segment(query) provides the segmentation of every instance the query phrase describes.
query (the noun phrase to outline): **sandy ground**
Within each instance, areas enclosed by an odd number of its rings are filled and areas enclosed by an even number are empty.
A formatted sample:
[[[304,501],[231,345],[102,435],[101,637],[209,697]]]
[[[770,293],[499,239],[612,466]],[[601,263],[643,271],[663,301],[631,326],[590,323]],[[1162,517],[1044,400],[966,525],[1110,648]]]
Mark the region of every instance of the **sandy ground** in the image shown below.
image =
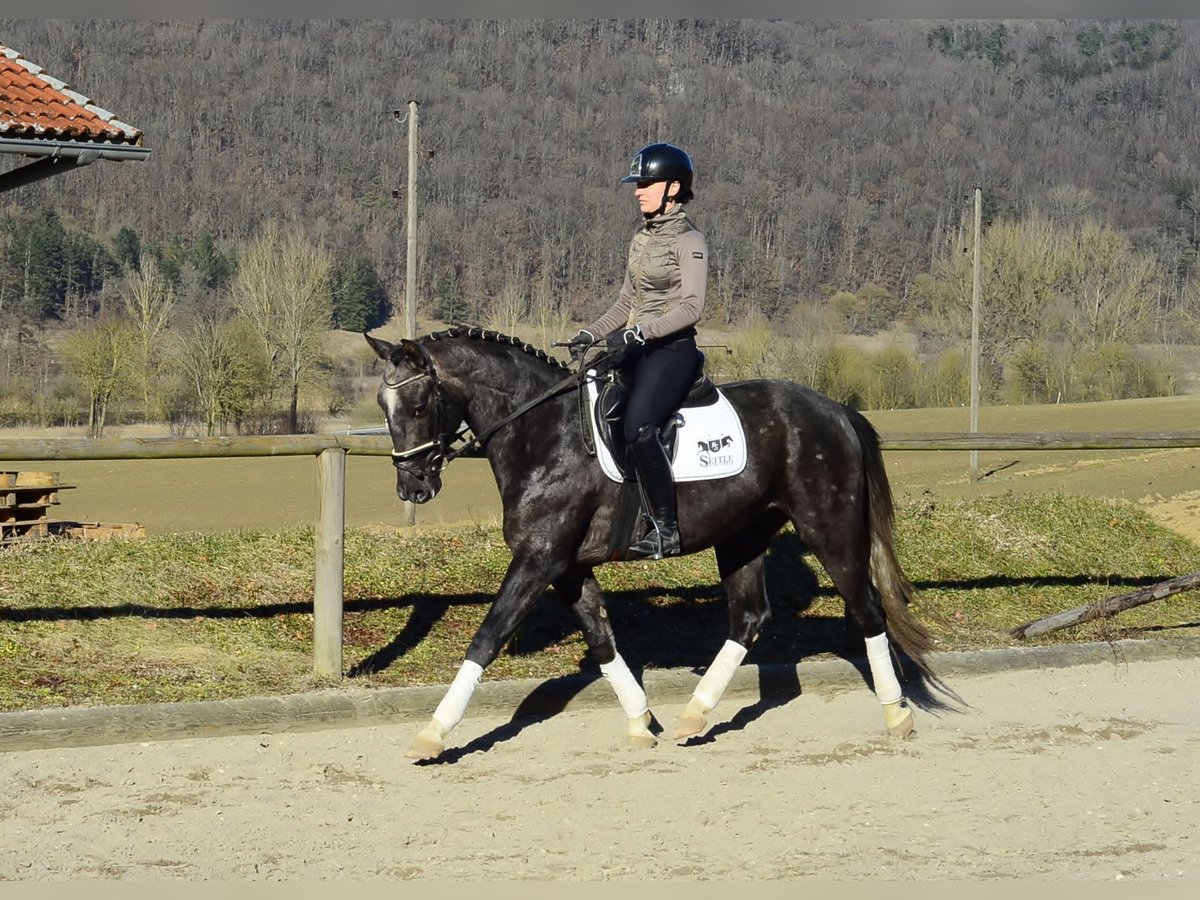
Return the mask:
[[[729,696],[717,712],[709,737],[690,747],[666,743],[646,752],[623,746],[617,710],[569,711],[532,724],[482,716],[462,722],[442,763],[414,766],[401,757],[418,726],[405,725],[13,753],[0,755],[0,879],[355,879],[938,879],[1174,880],[1200,878],[1200,783],[1193,777],[1200,752],[1200,707],[1194,694],[1200,659],[1112,663],[956,677],[959,708],[918,712],[918,733],[908,742],[884,736],[877,705],[867,689],[814,690],[782,705]],[[677,709],[655,710],[668,725]]]

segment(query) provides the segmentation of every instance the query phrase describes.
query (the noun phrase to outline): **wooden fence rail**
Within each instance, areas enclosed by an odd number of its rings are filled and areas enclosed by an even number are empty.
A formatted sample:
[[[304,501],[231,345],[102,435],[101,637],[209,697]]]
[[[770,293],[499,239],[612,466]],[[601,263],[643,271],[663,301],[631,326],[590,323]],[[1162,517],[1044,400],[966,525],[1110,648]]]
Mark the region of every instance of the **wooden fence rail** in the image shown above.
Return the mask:
[[[318,458],[318,511],[315,526],[314,634],[314,672],[321,677],[341,677],[343,664],[345,455],[350,452],[363,455],[388,456],[392,449],[387,435],[318,434],[303,435],[196,438],[36,439],[0,439],[0,461],[121,460],[283,456],[311,455]],[[1200,430],[1150,433],[939,433],[881,436],[881,448],[890,451],[1034,450],[1116,450],[1200,447]]]
[[[1200,446],[1200,430],[1149,433],[981,433],[959,432],[916,434],[891,436],[881,433],[881,445],[884,450],[1123,450],[1153,448],[1194,448]]]

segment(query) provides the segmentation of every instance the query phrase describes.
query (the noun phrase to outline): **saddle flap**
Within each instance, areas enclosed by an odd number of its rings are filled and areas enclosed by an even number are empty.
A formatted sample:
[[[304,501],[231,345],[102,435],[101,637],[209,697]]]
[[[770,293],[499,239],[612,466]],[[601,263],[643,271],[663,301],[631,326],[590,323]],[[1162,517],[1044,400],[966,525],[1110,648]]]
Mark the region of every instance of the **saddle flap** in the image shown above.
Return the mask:
[[[705,375],[692,387],[705,401],[691,406],[686,404],[668,419],[659,432],[677,482],[709,480],[737,475],[745,468],[747,449],[739,414],[723,393]],[[608,378],[597,377],[594,370],[587,384],[587,398],[593,412],[584,421],[590,424],[596,444],[596,457],[606,475],[613,481],[633,481],[636,477],[628,459],[620,421],[608,421],[601,409],[613,410],[618,408],[615,393],[600,403],[601,393],[614,384]]]
[[[628,403],[628,389],[627,380],[614,372],[612,377],[603,379],[595,390],[592,419],[598,444],[606,447],[624,480],[635,480],[633,469],[627,458],[627,447],[623,433],[624,413]],[[596,382],[591,382],[588,388],[595,388]]]

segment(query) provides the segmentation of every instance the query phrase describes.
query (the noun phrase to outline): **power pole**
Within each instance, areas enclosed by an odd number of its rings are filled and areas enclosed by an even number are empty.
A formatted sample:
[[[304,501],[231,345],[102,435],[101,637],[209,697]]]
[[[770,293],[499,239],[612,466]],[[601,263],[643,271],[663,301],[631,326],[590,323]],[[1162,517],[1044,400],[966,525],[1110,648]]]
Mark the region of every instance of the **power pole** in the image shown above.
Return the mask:
[[[403,337],[410,341],[416,339],[416,281],[417,271],[416,256],[417,194],[416,190],[418,102],[412,99],[407,103],[408,141],[407,206],[405,227],[406,233],[406,245],[405,323]],[[416,523],[416,507],[412,501],[404,501],[401,518],[403,524],[411,526]],[[395,116],[400,120],[400,110],[394,110]]]
[[[416,291],[417,271],[416,254],[417,194],[416,189],[418,105],[417,100],[409,100],[408,108],[408,181],[406,233],[407,241],[406,284],[406,310],[405,339],[416,340]]]
[[[979,330],[981,282],[981,189],[977,187],[974,193],[974,233],[971,354],[970,367],[970,433],[978,433],[979,393],[979,365],[980,361]],[[970,474],[972,481],[978,480],[979,471],[977,450],[970,450]]]

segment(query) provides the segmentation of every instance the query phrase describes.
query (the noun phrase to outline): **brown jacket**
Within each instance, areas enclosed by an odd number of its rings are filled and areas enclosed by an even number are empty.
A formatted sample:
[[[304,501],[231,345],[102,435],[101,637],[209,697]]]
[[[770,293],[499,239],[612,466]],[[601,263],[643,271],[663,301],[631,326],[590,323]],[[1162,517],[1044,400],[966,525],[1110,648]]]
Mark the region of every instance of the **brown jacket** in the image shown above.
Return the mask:
[[[704,236],[687,217],[685,205],[677,204],[664,214],[646,220],[635,233],[630,243],[626,275],[618,299],[608,311],[586,329],[594,335],[603,337],[626,327],[639,326],[646,340],[661,338],[695,325],[701,317],[705,302],[708,252]]]

